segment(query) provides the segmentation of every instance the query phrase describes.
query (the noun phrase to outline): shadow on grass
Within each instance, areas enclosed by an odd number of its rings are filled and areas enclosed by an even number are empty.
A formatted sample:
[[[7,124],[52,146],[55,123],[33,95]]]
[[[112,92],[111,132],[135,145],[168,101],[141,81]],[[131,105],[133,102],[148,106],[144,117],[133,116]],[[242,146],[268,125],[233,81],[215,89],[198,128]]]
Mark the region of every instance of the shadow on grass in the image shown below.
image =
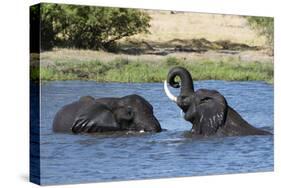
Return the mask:
[[[209,50],[215,50],[224,53],[236,54],[242,51],[249,50],[260,50],[262,47],[255,46],[251,46],[244,44],[240,43],[236,43],[226,40],[221,40],[212,42],[204,38],[199,39],[193,39],[189,40],[175,39],[168,41],[164,42],[142,41],[133,40],[129,40],[119,45],[119,49],[117,49],[117,52],[132,55],[150,54],[155,55],[162,55],[164,56],[172,53],[179,52],[195,52],[200,53],[205,52]]]

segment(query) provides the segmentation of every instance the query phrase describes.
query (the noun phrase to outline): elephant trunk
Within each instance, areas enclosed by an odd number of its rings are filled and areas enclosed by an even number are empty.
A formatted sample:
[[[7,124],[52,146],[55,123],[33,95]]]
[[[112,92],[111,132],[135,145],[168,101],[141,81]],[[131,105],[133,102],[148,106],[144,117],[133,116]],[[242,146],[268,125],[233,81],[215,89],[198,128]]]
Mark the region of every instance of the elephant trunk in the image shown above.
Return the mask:
[[[144,116],[139,116],[135,117],[135,123],[137,127],[138,130],[139,128],[139,131],[150,132],[161,132],[161,130],[162,130],[159,122],[154,115],[150,115],[144,114]]]
[[[169,90],[167,86],[167,82],[169,83],[170,85],[171,86],[175,88],[181,88],[180,92],[180,96],[189,96],[194,93],[194,89],[193,82],[192,78],[190,74],[185,68],[181,67],[173,67],[169,72],[167,77],[167,81],[164,82],[164,89],[166,94],[171,100],[175,102],[177,101],[177,97],[174,96]],[[179,76],[180,80],[180,83],[176,81],[175,80],[176,76]]]

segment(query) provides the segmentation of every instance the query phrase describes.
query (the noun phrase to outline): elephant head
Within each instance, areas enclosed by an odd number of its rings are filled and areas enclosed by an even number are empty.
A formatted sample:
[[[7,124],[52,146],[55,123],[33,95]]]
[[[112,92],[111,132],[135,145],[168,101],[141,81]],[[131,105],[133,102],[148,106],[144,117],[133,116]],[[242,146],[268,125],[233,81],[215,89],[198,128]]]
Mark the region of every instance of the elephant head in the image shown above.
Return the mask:
[[[162,130],[160,124],[154,115],[153,108],[153,106],[146,100],[142,97],[138,95],[130,95],[122,98],[121,97],[120,103],[130,104],[131,109],[133,114],[132,129],[137,130],[142,130],[150,132],[159,132]]]
[[[225,99],[219,92],[212,90],[199,89],[195,93],[192,78],[190,74],[185,68],[179,67],[175,67],[170,70],[168,74],[167,79],[164,83],[164,89],[167,96],[181,108],[184,113],[184,118],[189,121],[193,124],[191,132],[196,134],[205,135],[210,135],[215,133],[220,127],[224,126],[226,118],[227,112],[227,103]],[[179,96],[175,96],[168,90],[167,82],[174,88],[181,88]],[[180,83],[175,81],[175,79],[178,75],[180,79]]]
[[[138,95],[127,95],[127,96],[119,98],[102,98],[97,100],[97,101],[106,105],[110,107],[114,113],[116,119],[118,123],[121,127],[121,129],[132,131],[158,132],[162,131],[160,124],[154,115],[153,108],[151,104],[146,100],[142,97]]]

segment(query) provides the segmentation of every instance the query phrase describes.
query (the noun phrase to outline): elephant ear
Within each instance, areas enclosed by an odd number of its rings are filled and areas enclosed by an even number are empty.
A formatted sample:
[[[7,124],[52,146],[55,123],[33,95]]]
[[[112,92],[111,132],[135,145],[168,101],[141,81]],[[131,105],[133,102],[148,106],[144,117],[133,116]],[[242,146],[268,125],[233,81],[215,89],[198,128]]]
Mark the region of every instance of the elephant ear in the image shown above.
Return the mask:
[[[196,119],[194,122],[195,126],[192,127],[194,127],[194,131],[198,132],[203,135],[211,135],[216,133],[219,127],[222,127],[225,123],[225,121],[227,113],[227,103],[224,97],[218,92],[214,90],[207,90],[201,89],[197,91],[196,92]]]
[[[87,108],[83,109],[80,110],[72,125],[72,132],[75,133],[82,133],[82,132],[86,133],[99,132],[114,131],[119,130],[119,127],[111,110],[106,107],[105,105],[97,103],[94,103],[94,104]]]

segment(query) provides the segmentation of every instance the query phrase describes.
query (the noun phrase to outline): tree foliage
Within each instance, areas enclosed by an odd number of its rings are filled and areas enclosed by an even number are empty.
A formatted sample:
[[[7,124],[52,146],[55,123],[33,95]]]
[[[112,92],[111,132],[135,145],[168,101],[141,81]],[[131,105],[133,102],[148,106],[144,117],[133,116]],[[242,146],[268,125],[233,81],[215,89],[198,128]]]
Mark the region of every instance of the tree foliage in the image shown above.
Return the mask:
[[[253,29],[257,30],[259,34],[265,36],[267,40],[268,45],[271,47],[273,46],[274,36],[274,18],[270,17],[248,17],[247,20],[249,24]]]
[[[116,41],[122,38],[143,32],[147,33],[149,26],[150,16],[145,12],[133,9],[86,6],[51,4],[41,4],[41,17],[40,15],[41,23],[41,46],[43,50],[48,50],[55,46],[64,47],[69,47],[89,49],[97,49],[114,50],[116,43]]]

